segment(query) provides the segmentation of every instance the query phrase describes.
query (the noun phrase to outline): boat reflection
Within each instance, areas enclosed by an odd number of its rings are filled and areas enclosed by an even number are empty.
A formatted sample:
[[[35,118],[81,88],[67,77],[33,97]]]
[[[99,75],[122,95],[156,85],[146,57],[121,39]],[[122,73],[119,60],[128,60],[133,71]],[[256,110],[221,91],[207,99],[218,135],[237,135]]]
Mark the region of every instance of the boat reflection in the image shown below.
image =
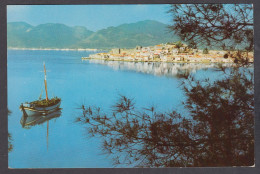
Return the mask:
[[[179,77],[179,74],[188,73],[196,73],[196,71],[202,69],[215,68],[219,67],[219,64],[213,63],[178,63],[158,62],[132,62],[116,61],[112,61],[101,60],[89,59],[91,60],[85,60],[90,62],[88,63],[92,63],[99,64],[108,66],[116,70],[127,70],[132,71],[159,76]],[[226,64],[220,64],[224,67],[229,67],[233,65],[229,63],[224,63]]]
[[[39,114],[38,115],[28,116],[24,114],[23,115],[20,121],[21,124],[23,128],[29,128],[33,126],[42,124],[52,119],[60,117],[62,112],[61,113],[61,109],[60,108],[55,111],[51,113],[45,115]]]
[[[32,116],[28,116],[24,111],[24,113],[20,121],[21,124],[23,128],[28,129],[29,129],[33,126],[42,124],[46,122],[47,122],[47,130],[46,139],[47,149],[48,151],[49,141],[49,121],[53,119],[55,119],[61,116],[61,108],[59,108],[54,111],[45,115],[43,115],[40,113]]]

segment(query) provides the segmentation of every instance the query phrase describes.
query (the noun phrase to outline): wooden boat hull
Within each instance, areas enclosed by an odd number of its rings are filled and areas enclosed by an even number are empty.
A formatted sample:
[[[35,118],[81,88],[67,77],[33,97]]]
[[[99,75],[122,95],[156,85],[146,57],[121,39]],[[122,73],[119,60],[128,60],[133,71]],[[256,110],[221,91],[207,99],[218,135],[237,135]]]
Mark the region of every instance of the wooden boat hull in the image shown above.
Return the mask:
[[[40,116],[49,114],[53,112],[54,112],[59,109],[61,102],[60,100],[57,104],[51,106],[45,107],[31,107],[30,104],[21,104],[20,108],[24,113],[25,114],[28,116],[35,116],[40,115]]]

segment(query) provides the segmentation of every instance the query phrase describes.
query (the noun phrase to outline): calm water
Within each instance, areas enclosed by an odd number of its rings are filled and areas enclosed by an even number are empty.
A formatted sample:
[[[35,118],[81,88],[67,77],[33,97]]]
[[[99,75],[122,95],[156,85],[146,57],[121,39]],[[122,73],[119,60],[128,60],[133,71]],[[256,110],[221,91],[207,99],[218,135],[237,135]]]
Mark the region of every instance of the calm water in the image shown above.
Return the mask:
[[[212,71],[213,65],[183,64],[151,63],[115,62],[93,61],[82,61],[81,57],[94,53],[84,51],[80,52],[74,51],[28,51],[8,50],[8,109],[13,112],[8,119],[9,132],[11,133],[13,140],[13,151],[9,153],[9,168],[69,168],[92,167],[96,168],[103,167],[113,167],[111,157],[102,154],[101,145],[101,139],[97,138],[88,138],[84,126],[74,123],[74,119],[81,112],[76,108],[83,104],[102,107],[104,111],[108,111],[118,98],[120,94],[134,99],[136,103],[137,107],[141,108],[155,105],[159,111],[168,111],[174,108],[182,109],[181,102],[184,96],[180,87],[180,79],[176,78],[177,71],[188,71],[196,74],[198,78],[210,77],[215,78],[218,74]],[[47,144],[47,122],[34,126],[29,129],[22,128],[20,121],[22,113],[19,109],[20,104],[26,101],[32,101],[38,98],[43,90],[43,98],[45,98],[44,85],[43,62],[46,62],[48,90],[49,97],[57,96],[62,99],[62,115],[49,121],[49,135]]]

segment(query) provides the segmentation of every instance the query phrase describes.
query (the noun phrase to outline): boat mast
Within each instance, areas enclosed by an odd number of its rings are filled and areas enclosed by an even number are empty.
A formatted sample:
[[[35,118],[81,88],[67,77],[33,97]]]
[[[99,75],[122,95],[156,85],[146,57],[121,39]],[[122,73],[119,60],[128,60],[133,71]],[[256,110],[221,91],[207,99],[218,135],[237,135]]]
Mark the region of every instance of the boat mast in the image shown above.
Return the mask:
[[[46,99],[47,102],[48,100],[48,96],[47,89],[47,85],[46,74],[45,61],[44,64],[44,71],[45,77],[44,81],[45,85]]]

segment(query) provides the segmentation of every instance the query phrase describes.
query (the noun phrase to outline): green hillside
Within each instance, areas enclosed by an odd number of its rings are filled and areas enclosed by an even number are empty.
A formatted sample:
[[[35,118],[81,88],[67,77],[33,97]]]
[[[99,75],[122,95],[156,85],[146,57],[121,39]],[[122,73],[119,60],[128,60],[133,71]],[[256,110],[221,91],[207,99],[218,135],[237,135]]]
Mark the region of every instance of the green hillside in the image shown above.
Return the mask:
[[[147,21],[136,22],[138,23],[125,24],[115,27],[110,27],[94,32],[88,30],[84,27],[78,26],[74,27],[70,27],[63,24],[52,24],[52,23],[37,25],[39,26],[32,26],[26,23],[22,22],[13,22],[7,24],[8,42],[8,47],[25,48],[115,48],[113,47],[130,48],[134,47],[138,45],[146,46],[169,42],[180,40],[167,30],[167,25],[156,21],[146,20]]]
[[[50,23],[46,24],[42,24],[34,27],[28,24],[19,22],[20,23],[7,23],[7,41],[8,47],[29,48],[70,48],[75,45],[83,38],[90,36],[93,32],[88,30],[83,27],[69,27],[63,24],[54,24]]]

